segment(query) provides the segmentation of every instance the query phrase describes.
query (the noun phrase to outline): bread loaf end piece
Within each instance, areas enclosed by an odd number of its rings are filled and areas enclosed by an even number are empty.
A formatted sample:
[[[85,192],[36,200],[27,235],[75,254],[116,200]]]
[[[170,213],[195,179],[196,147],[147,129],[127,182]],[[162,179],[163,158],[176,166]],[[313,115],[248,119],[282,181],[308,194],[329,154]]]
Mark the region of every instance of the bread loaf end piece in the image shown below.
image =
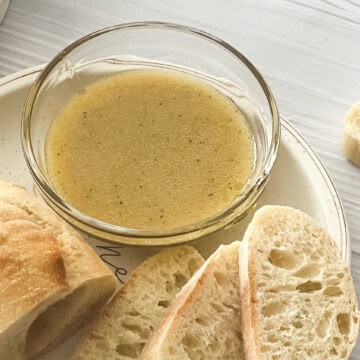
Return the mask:
[[[0,342],[0,356],[10,360],[18,360],[26,358],[26,347],[29,342],[29,338],[35,330],[32,325],[36,318],[50,305],[67,295],[69,288],[66,278],[65,268],[59,247],[56,240],[47,234],[38,226],[28,221],[20,219],[5,221],[0,221]],[[13,212],[13,208],[0,203],[0,213]]]
[[[67,288],[60,298],[52,299],[55,301],[47,301],[45,307],[41,307],[33,321],[26,337],[26,344],[24,356],[31,358],[50,349],[75,332],[79,328],[94,318],[101,311],[115,291],[117,286],[117,281],[115,277],[81,236],[63,220],[59,217],[43,202],[20,186],[0,179],[0,224],[16,222],[26,223],[29,229],[35,226],[43,235],[53,239],[56,243],[65,268]],[[36,285],[41,289],[47,289],[41,280]],[[22,297],[24,303],[28,302],[30,294]],[[42,249],[38,249],[40,255]],[[25,334],[27,328],[23,328]]]

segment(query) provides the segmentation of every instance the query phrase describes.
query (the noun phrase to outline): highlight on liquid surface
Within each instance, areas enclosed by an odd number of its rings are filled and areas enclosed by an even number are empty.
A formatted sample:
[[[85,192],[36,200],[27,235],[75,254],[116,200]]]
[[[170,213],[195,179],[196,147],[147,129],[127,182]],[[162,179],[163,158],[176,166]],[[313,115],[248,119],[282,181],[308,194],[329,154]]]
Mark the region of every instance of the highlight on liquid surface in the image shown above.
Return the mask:
[[[254,144],[252,134],[242,113],[232,101],[213,87],[193,76],[170,70],[141,69],[125,71],[87,87],[83,93],[74,97],[54,120],[47,137],[46,152],[47,167],[52,181],[56,189],[67,202],[87,215],[112,224],[135,229],[166,229],[191,224],[205,219],[218,213],[232,202],[252,175],[254,159]]]

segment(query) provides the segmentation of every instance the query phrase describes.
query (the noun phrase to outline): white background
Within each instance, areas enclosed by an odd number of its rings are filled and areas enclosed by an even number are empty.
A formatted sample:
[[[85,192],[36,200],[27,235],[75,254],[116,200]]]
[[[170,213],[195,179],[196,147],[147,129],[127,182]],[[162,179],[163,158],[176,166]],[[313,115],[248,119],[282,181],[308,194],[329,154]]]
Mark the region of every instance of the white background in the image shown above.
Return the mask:
[[[274,0],[270,1],[220,0],[130,0],[126,1],[74,0],[11,0],[10,8],[0,28],[0,77],[37,64],[45,63],[66,45],[88,33],[103,27],[124,22],[151,20],[174,22],[199,28],[224,39],[246,55],[258,68],[269,83],[277,100],[280,111],[299,130],[318,153],[332,177],[342,199],[349,225],[352,244],[352,274],[360,296],[360,170],[351,165],[340,155],[339,142],[345,112],[351,104],[360,99],[360,0]],[[360,359],[360,343],[352,355],[352,359]]]

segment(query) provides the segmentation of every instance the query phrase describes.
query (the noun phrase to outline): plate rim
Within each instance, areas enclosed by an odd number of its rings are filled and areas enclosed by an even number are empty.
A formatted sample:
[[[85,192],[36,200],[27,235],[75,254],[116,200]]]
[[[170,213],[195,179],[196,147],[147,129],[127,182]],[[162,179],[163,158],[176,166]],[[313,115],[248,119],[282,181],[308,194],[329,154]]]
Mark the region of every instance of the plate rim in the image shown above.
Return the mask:
[[[330,192],[333,203],[339,220],[341,241],[345,241],[345,261],[350,267],[351,261],[351,246],[349,230],[344,210],[340,196],[331,177],[319,156],[311,145],[307,141],[300,132],[296,130],[294,126],[282,115],[280,113],[281,123],[281,128],[285,128],[298,143],[306,152],[316,166],[320,173]],[[41,72],[46,65],[47,64],[42,64],[30,67],[0,78],[0,87],[1,87],[10,83],[30,76]]]
[[[350,268],[351,262],[351,242],[349,230],[344,209],[341,198],[335,185],[328,171],[319,156],[314,149],[306,140],[301,133],[296,130],[296,129],[285,117],[281,116],[281,127],[284,127],[293,138],[297,140],[299,145],[301,145],[318,169],[330,192],[333,203],[339,220],[340,230],[341,252],[344,247],[345,251],[345,262]],[[342,245],[344,240],[344,246]]]

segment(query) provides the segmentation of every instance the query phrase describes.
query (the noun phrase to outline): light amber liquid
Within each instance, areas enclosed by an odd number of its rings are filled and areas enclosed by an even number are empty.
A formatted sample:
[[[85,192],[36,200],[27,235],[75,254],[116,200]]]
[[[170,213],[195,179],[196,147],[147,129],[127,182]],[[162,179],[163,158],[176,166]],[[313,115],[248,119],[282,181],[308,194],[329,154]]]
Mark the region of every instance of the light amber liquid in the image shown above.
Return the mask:
[[[163,229],[186,225],[203,220],[218,213],[233,201],[252,175],[254,158],[254,144],[252,134],[243,115],[233,102],[213,87],[194,77],[176,71],[143,69],[127,71],[94,84],[86,88],[85,92],[74,97],[54,121],[47,138],[47,166],[54,186],[66,201],[86,214],[109,223],[137,229]]]

